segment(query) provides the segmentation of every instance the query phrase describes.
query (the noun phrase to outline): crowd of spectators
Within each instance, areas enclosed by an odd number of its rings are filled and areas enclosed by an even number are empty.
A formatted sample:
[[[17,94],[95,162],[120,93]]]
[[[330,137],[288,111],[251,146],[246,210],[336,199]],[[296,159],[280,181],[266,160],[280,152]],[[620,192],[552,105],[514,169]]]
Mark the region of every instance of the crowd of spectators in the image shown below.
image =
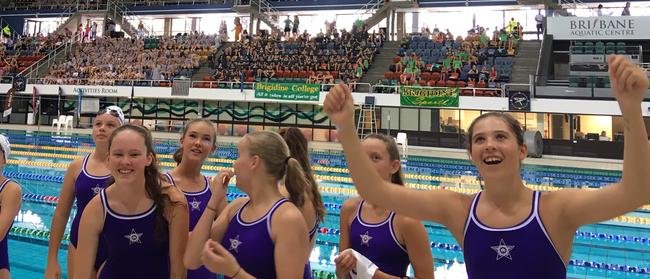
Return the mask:
[[[213,76],[205,80],[228,81],[267,81],[300,82],[330,84],[340,80],[353,83],[359,80],[368,69],[375,55],[383,44],[385,38],[383,34],[373,33],[363,30],[352,32],[332,30],[333,32],[325,34],[321,32],[312,38],[306,31],[285,41],[281,41],[281,34],[272,37],[265,32],[252,36],[244,32],[241,42],[237,42],[226,48],[213,62],[216,69]]]
[[[15,36],[3,37],[0,41],[0,76],[11,76],[21,72],[55,48],[64,43],[67,37],[60,35],[53,35],[46,37],[41,34],[37,36],[13,37]]]
[[[513,60],[512,56],[516,55],[517,45],[523,34],[523,29],[519,23],[513,20],[504,28],[496,28],[491,37],[488,36],[488,29],[478,26],[469,31],[465,39],[461,36],[454,37],[447,29],[445,33],[436,28],[432,31],[424,28],[420,34],[415,34],[403,40],[389,69],[384,76],[385,80],[379,80],[377,85],[410,85],[464,87],[484,87],[499,88],[499,82],[508,82],[512,69]],[[377,89],[383,90],[382,86]]]
[[[60,64],[53,66],[45,78],[49,83],[64,84],[75,83],[82,79],[89,84],[114,84],[114,80],[170,80],[181,77],[190,78],[213,50],[215,36],[210,36],[195,32],[191,34],[164,37],[132,38],[121,38],[99,37],[95,40],[82,43]]]

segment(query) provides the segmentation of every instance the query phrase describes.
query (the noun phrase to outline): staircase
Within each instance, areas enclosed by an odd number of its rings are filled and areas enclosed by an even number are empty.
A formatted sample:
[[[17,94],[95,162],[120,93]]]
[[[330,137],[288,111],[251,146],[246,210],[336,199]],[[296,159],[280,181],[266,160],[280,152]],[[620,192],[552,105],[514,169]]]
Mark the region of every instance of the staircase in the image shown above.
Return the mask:
[[[380,50],[380,53],[376,55],[370,66],[369,71],[365,74],[360,82],[365,83],[376,84],[379,79],[384,79],[384,72],[389,71],[389,67],[392,63],[392,59],[396,56],[397,49],[399,48],[399,42],[392,42],[386,41],[383,46]]]
[[[60,18],[64,18],[67,17],[67,19],[55,29],[54,34],[61,34],[65,33],[66,28],[73,33],[77,30],[78,27],[81,22],[81,14],[74,7],[70,7],[60,14]]]
[[[265,0],[236,0],[233,6],[233,11],[243,14],[251,14],[258,18],[263,22],[270,27],[273,34],[282,34],[283,30],[279,27],[279,21],[281,14],[278,10],[274,8],[272,4]]]
[[[520,41],[517,52],[517,55],[514,57],[513,64],[516,70],[513,71],[510,78],[510,83],[523,84],[529,84],[529,75],[535,75],[536,73],[538,60],[540,52],[541,44],[541,40],[532,40],[530,41]]]
[[[396,1],[390,1],[386,4],[384,0],[372,0],[366,4],[359,10],[354,14],[372,14],[370,17],[364,20],[364,23],[367,27],[369,29],[380,23],[383,19],[387,18],[392,10],[402,8],[417,8],[418,6],[417,1],[410,0]]]
[[[134,26],[128,21],[127,16],[139,18],[133,14],[129,12],[127,7],[117,0],[109,0],[107,4],[107,11],[104,19],[111,19],[117,24],[119,24],[123,32],[124,32],[131,37],[137,37],[138,31],[137,27]],[[145,36],[150,34],[150,30],[145,26],[144,30]]]
[[[77,44],[72,40],[67,42],[66,42],[54,50],[50,52],[44,57],[38,61],[21,72],[20,75],[24,76],[28,78],[40,78],[45,76],[50,71],[51,66],[59,64],[66,60],[67,55],[73,52]]]

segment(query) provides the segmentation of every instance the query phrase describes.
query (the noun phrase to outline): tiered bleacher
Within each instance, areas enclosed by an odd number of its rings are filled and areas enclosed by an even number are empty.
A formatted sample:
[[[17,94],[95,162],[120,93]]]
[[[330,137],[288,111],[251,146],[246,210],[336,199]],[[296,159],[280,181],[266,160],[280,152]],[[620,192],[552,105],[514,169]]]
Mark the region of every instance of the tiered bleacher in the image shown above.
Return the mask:
[[[327,35],[320,34],[314,38],[310,38],[305,34],[287,41],[282,41],[278,38],[254,36],[242,43],[236,42],[231,46],[227,47],[216,60],[214,74],[203,79],[206,82],[198,83],[196,87],[218,87],[224,84],[213,83],[209,81],[241,81],[250,82],[259,81],[331,84],[341,81],[352,83],[359,81],[369,67],[376,53],[383,43],[383,37],[379,34],[369,34],[365,31],[354,33],[347,33]]]
[[[573,41],[570,50],[570,75],[568,79],[570,87],[601,88],[609,88],[611,85],[607,72],[607,56],[615,54],[622,55],[628,55],[631,60],[635,63],[641,63],[639,55],[641,54],[641,49],[639,45],[629,45],[621,41]]]
[[[173,37],[151,37],[143,39],[130,38],[132,39],[102,37],[90,42],[84,43],[77,47],[74,52],[65,59],[63,63],[53,66],[44,81],[51,84],[81,84],[124,85],[130,85],[135,79],[137,85],[170,86],[174,78],[190,78],[213,50],[215,37],[194,33],[189,35],[181,35]],[[156,81],[154,84],[148,81]]]

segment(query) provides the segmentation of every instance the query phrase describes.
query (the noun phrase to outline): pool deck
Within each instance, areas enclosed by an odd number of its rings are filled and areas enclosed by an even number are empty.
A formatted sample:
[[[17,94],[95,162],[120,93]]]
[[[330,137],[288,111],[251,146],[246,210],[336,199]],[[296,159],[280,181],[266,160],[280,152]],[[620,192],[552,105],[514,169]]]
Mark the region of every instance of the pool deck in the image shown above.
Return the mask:
[[[580,168],[622,171],[622,160],[580,157],[558,156],[544,155],[543,158],[529,158],[525,159],[524,164],[561,167]],[[466,150],[457,149],[413,146],[409,146],[407,150],[408,155],[443,158],[460,159],[466,160],[469,159]],[[29,131],[57,132],[57,130],[49,126],[35,126],[6,124],[2,124],[2,129],[12,130]],[[341,144],[334,142],[310,142],[310,148],[317,150],[342,150]],[[178,132],[153,132],[153,137],[157,139],[178,139],[180,136]],[[91,129],[71,129],[58,131],[62,134],[91,134]],[[218,143],[236,143],[241,137],[224,136],[218,136]]]

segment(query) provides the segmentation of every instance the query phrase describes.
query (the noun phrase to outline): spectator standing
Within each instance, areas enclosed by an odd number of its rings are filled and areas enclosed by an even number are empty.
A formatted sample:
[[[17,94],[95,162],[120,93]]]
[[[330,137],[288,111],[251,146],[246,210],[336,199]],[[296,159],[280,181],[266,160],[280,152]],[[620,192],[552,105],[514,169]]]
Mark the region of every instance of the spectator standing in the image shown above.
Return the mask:
[[[535,17],[537,32],[537,37],[539,41],[539,38],[540,34],[543,34],[543,27],[544,17],[541,13],[541,10],[539,10],[539,13]]]
[[[632,15],[630,13],[630,2],[627,2],[623,10],[621,15],[624,16],[628,16]]]

